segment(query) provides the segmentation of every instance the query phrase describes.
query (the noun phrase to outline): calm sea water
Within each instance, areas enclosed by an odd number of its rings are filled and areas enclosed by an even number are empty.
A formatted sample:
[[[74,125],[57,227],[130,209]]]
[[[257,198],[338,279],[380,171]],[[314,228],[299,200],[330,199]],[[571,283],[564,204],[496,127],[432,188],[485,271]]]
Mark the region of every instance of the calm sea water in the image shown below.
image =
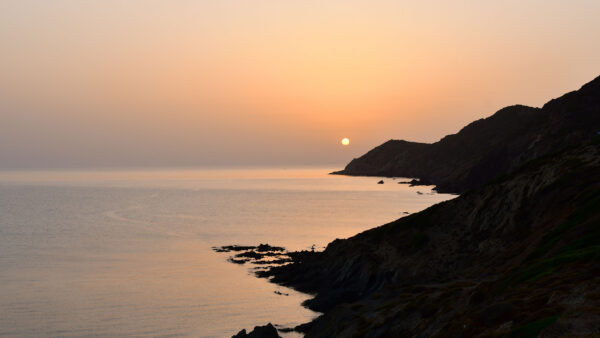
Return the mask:
[[[253,277],[248,265],[237,265],[226,262],[227,254],[212,252],[211,246],[267,243],[284,246],[293,250],[324,246],[335,238],[344,238],[403,216],[403,212],[415,212],[453,196],[430,193],[431,187],[409,187],[387,178],[382,186],[377,184],[378,179],[326,175],[334,169],[317,169],[185,170],[78,172],[0,172],[0,336],[52,337],[97,336],[161,336],[226,337],[268,322],[285,326],[293,326],[310,320],[317,315],[299,305],[307,296]],[[277,295],[274,291],[285,292],[290,296]]]

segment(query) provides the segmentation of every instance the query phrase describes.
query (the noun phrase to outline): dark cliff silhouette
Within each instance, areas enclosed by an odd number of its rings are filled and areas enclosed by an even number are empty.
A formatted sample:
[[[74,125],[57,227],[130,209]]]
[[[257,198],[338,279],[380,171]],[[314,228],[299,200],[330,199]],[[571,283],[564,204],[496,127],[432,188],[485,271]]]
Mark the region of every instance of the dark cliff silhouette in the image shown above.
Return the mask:
[[[514,169],[526,162],[541,156],[559,152],[567,148],[589,142],[600,130],[600,118],[598,97],[600,97],[600,76],[578,90],[564,95],[547,103],[540,109],[519,105],[503,108],[490,117],[476,121],[466,126],[456,134],[447,136],[433,144],[417,143],[398,140],[391,140],[375,148],[359,158],[353,160],[341,171],[334,173],[339,174],[365,176],[388,176],[420,178],[423,183],[436,185],[439,192],[460,193],[481,185],[491,179]]]
[[[435,205],[423,211],[367,231],[345,240],[337,240],[329,244],[323,253],[297,253],[293,264],[272,269],[263,275],[278,283],[316,295],[305,305],[326,314],[304,328],[308,337],[433,337],[501,336],[535,337],[541,332],[550,337],[572,334],[579,336],[599,333],[600,325],[600,240],[600,144],[590,144],[530,162],[512,173],[474,189],[452,200]]]
[[[443,191],[462,192],[458,197],[344,240],[335,240],[322,252],[305,251],[288,254],[293,263],[256,273],[260,277],[270,277],[272,281],[315,295],[305,305],[324,314],[312,322],[295,328],[310,337],[528,337],[600,336],[600,177],[600,77],[580,89],[549,102],[541,109],[518,106],[504,108],[491,117],[472,123],[459,132],[431,145],[398,141],[387,142],[348,164],[344,173],[360,175],[385,175],[418,177],[435,184]]]

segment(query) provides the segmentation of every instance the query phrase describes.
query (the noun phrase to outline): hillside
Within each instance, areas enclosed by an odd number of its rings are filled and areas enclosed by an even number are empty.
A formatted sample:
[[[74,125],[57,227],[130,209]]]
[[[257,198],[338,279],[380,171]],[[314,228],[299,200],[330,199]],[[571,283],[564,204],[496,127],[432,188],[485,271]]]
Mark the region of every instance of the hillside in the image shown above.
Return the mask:
[[[587,144],[600,130],[600,76],[578,90],[564,95],[547,103],[541,108],[535,108],[518,105],[504,108],[487,118],[476,121],[466,126],[456,134],[447,136],[435,143],[430,144],[391,140],[373,149],[364,155],[351,161],[342,171],[334,172],[338,174],[364,176],[387,176],[420,178],[423,183],[435,184],[440,192],[461,193],[478,186],[502,174],[507,173],[530,160],[549,154],[556,153],[573,146]]]
[[[298,252],[289,254],[290,264],[270,268],[257,274],[274,282],[314,295],[305,305],[324,314],[312,322],[295,328],[310,337],[543,337],[600,336],[600,132],[600,77],[580,89],[549,102],[541,108],[518,106],[505,108],[488,118],[471,123],[455,135],[448,136],[433,145],[391,140],[350,163],[342,173],[350,174],[418,177],[444,191],[461,192],[458,197],[344,240],[335,240],[322,252]]]
[[[293,264],[272,269],[262,276],[273,277],[273,281],[316,295],[305,305],[326,313],[307,327],[307,337],[427,337],[432,336],[453,337],[505,335],[514,336],[535,336],[541,331],[545,336],[600,334],[600,148],[599,144],[590,144],[530,162],[513,173],[477,188],[454,199],[348,239],[334,241],[321,253],[296,253]]]

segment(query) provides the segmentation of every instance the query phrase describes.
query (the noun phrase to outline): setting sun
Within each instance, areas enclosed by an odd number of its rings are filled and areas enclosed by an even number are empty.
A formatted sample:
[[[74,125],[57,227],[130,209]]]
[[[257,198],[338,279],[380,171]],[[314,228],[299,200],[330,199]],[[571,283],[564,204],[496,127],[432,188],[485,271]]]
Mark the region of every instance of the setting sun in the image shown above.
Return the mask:
[[[0,293],[0,336],[141,336],[247,337],[318,336],[600,336],[600,62],[600,0],[463,0],[252,0],[88,0],[0,0]]]

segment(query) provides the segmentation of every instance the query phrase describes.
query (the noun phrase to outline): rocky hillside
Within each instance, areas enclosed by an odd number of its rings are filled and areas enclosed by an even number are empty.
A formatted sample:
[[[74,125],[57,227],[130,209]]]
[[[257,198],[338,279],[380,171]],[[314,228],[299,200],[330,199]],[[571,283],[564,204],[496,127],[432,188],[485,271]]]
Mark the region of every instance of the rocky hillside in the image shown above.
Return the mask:
[[[531,337],[600,336],[600,132],[600,77],[580,89],[549,102],[540,109],[521,106],[508,107],[486,119],[475,122],[434,144],[389,141],[352,162],[343,170],[345,174],[419,177],[426,182],[437,184],[441,191],[461,192],[461,196],[347,239],[334,241],[322,252],[298,252],[288,254],[293,263],[261,271],[260,276],[315,296],[304,305],[325,314],[311,322],[296,328],[308,337]]]
[[[325,314],[312,323],[299,328],[307,332],[307,337],[453,337],[494,336],[526,337],[600,334],[600,141],[596,139],[535,160],[517,168],[511,173],[475,188],[454,199],[347,239],[334,241],[321,253],[303,252],[292,255],[295,263],[272,269],[262,275],[276,282],[316,295],[306,305]],[[558,115],[568,97],[548,103]],[[579,143],[587,134],[567,132]],[[540,137],[537,148],[553,143]],[[522,114],[539,114],[527,108],[519,108]],[[549,123],[544,126],[549,129],[561,127]],[[475,125],[465,128],[482,130]]]
[[[474,188],[502,174],[508,173],[526,162],[541,156],[559,152],[570,147],[586,144],[600,131],[600,76],[578,90],[550,101],[541,108],[535,108],[517,105],[504,108],[487,118],[476,121],[468,125],[456,134],[447,136],[435,143],[429,144],[391,140],[375,148],[359,158],[352,160],[345,169],[335,173],[348,175],[412,177],[419,178],[425,183],[437,185],[438,191],[445,192],[461,193]]]

